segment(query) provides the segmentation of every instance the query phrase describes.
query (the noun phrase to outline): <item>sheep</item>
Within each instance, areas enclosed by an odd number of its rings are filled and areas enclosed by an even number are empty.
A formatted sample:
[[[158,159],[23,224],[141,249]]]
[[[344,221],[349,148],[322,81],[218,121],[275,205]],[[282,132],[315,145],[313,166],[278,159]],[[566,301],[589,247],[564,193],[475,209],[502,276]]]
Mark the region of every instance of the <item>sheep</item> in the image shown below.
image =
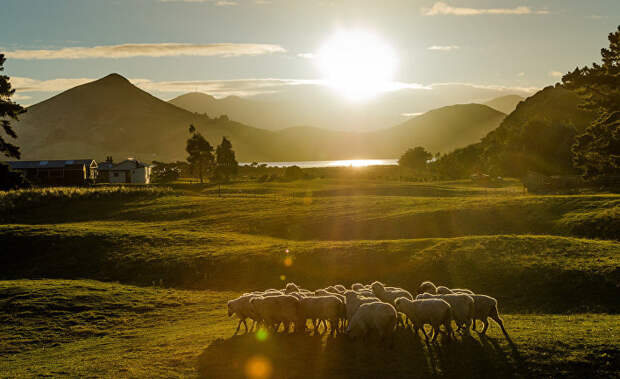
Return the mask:
[[[406,290],[394,287],[385,287],[382,283],[375,281],[372,285],[372,291],[377,298],[384,302],[394,305],[394,300],[399,297],[404,297],[413,300],[412,295]]]
[[[346,330],[346,334],[351,338],[355,338],[364,336],[371,330],[375,330],[378,334],[380,339],[391,335],[397,323],[397,313],[393,306],[389,304],[381,302],[374,302],[370,303],[362,304],[352,318]]]
[[[246,321],[247,317],[253,320],[252,326],[249,330],[251,331],[255,326],[259,318],[259,317],[250,304],[250,300],[257,296],[254,294],[245,294],[235,299],[228,301],[227,305],[228,309],[228,316],[231,317],[236,314],[239,319],[239,322],[236,330],[234,334],[238,333],[242,322],[245,328],[245,333],[249,332],[248,331],[248,327]]]
[[[376,302],[380,302],[379,298],[373,297],[364,297],[360,296],[354,291],[346,291],[345,294],[346,302],[345,300],[346,314],[346,320],[350,322],[353,316],[360,306],[360,305],[368,303]]]
[[[459,330],[463,328],[466,333],[469,333],[469,328],[471,325],[474,314],[474,301],[468,294],[456,294],[434,295],[425,293],[420,295],[416,296],[416,300],[424,299],[437,298],[445,300],[451,306],[452,316]]]
[[[360,291],[365,290],[365,286],[363,284],[359,283],[355,283],[351,285],[351,290],[356,291]]]
[[[450,294],[454,292],[448,288],[444,286],[440,286],[438,287],[434,285],[435,284],[429,281],[425,281],[419,286],[418,291],[419,294],[428,293],[435,295],[436,294]]]
[[[287,284],[284,290],[283,289],[284,294],[298,293],[300,290],[298,286],[294,283],[290,282],[291,283],[287,283]]]
[[[331,334],[335,334],[340,319],[345,317],[346,311],[344,303],[337,296],[319,296],[317,297],[306,297],[300,299],[301,310],[305,325],[305,320],[310,319],[312,320],[315,332],[318,330],[318,325],[316,320],[322,321],[326,331],[328,330],[326,321],[329,321],[331,328]]]
[[[443,324],[449,336],[453,333],[450,325],[451,319],[451,306],[445,301],[441,299],[423,299],[414,301],[401,297],[395,300],[396,310],[405,314],[412,322],[414,331],[417,335],[420,328],[428,342],[428,336],[424,329],[424,324],[431,324],[433,331],[432,343],[435,341],[439,333],[439,326]]]
[[[268,327],[271,325],[276,333],[280,323],[284,323],[285,331],[288,331],[291,323],[295,323],[296,327],[296,331],[303,326],[300,302],[296,297],[288,295],[279,295],[281,296],[263,297],[255,297],[250,300],[251,307],[261,320],[263,320]]]
[[[347,289],[343,285],[339,284],[332,286],[340,293],[338,294],[343,294]]]
[[[452,293],[459,293],[471,295],[474,295],[474,292],[468,289],[462,289],[458,288],[456,289],[451,289]]]
[[[480,334],[485,335],[489,325],[488,318],[489,317],[495,321],[500,327],[504,335],[508,338],[508,335],[504,327],[503,322],[499,315],[497,305],[497,300],[494,298],[486,295],[475,294],[469,295],[474,301],[474,314],[472,326],[472,330],[476,330],[475,321],[477,319],[482,321],[484,326]]]
[[[329,296],[334,294],[329,292],[324,289],[318,289],[313,292],[314,297],[315,296]]]

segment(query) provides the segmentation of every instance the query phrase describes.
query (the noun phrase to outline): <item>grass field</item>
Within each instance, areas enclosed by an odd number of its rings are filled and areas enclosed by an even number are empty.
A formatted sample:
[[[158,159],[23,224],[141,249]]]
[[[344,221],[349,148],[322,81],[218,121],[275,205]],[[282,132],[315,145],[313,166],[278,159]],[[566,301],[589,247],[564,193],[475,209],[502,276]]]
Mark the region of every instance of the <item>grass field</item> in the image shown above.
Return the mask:
[[[511,377],[616,377],[620,371],[620,299],[620,195],[596,193],[540,196],[526,194],[514,181],[501,188],[480,188],[466,182],[414,183],[365,180],[348,178],[264,183],[244,182],[221,186],[178,184],[174,189],[131,194],[78,195],[68,200],[59,195],[21,194],[18,201],[0,203],[0,240],[3,246],[0,255],[0,376],[17,377],[40,375],[63,376],[169,376],[244,377],[247,362],[269,363],[275,377]],[[243,290],[281,287],[290,280],[311,288],[336,283],[366,282],[377,279],[413,290],[423,280],[430,279],[449,286],[465,287],[497,297],[512,341],[507,341],[492,325],[489,338],[466,339],[429,346],[402,330],[389,350],[377,345],[352,342],[343,337],[273,336],[261,342],[252,335],[231,337],[236,323],[226,317],[225,302]]]

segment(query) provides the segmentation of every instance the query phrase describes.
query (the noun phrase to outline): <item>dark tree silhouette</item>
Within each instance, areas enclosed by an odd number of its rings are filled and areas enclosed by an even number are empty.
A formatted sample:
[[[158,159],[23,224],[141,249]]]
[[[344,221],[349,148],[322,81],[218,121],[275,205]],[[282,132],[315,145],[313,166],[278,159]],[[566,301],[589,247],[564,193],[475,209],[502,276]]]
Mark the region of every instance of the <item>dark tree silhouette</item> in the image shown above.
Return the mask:
[[[0,75],[0,123],[5,134],[9,137],[14,139],[18,137],[11,126],[11,120],[18,120],[18,116],[26,111],[24,108],[10,99],[15,91],[11,86],[8,75]],[[18,147],[9,142],[0,133],[0,152],[7,157],[11,158],[11,157],[19,159],[21,155]],[[5,60],[4,54],[0,54],[0,73],[5,69],[3,67]]]
[[[20,159],[21,155],[19,147],[9,142],[8,138],[16,139],[17,135],[11,125],[11,120],[18,121],[18,116],[26,111],[23,107],[11,100],[11,97],[15,91],[11,86],[8,75],[0,75],[0,130],[3,130],[6,137],[0,131],[0,154],[10,158]],[[20,173],[10,170],[9,166],[0,162],[0,190],[8,190],[23,187],[29,184]],[[4,54],[0,54],[0,72],[4,71],[4,66],[5,59]]]
[[[565,87],[578,93],[583,100],[582,107],[596,112],[598,118],[588,126],[583,134],[577,136],[576,141],[572,148],[574,165],[581,170],[584,177],[589,179],[609,175],[620,175],[620,25],[617,31],[608,35],[610,46],[601,50],[602,64],[593,63],[591,67],[578,68],[564,76],[562,80]]]
[[[412,149],[408,149],[400,158],[398,162],[399,166],[410,168],[416,170],[423,170],[427,168],[427,161],[433,158],[433,155],[423,147],[419,146]]]
[[[207,140],[197,131],[193,125],[190,125],[189,130],[191,136],[187,141],[186,151],[187,151],[189,155],[187,159],[193,173],[198,175],[201,183],[203,183],[204,177],[208,175],[213,168],[214,159],[213,152],[213,148]]]
[[[232,176],[237,175],[238,163],[236,160],[234,151],[232,149],[232,145],[230,141],[224,136],[221,143],[216,149],[216,175],[219,179],[228,180]]]

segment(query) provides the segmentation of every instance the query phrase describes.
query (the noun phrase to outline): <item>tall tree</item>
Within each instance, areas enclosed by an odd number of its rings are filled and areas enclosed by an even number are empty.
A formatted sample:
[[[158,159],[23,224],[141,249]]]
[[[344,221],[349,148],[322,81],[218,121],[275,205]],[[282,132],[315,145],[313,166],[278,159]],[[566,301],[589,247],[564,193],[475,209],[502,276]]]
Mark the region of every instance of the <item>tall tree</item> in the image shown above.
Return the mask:
[[[591,67],[578,68],[564,76],[562,80],[565,87],[574,91],[579,94],[583,101],[581,106],[597,113],[598,117],[594,122],[587,127],[584,133],[576,137],[576,141],[572,148],[573,162],[582,172],[585,178],[594,178],[607,175],[620,175],[620,25],[618,31],[609,34],[609,48],[601,48],[602,64],[593,63]]]
[[[15,91],[11,86],[8,75],[0,75],[0,123],[5,134],[9,137],[15,139],[17,136],[11,125],[11,120],[18,121],[18,116],[26,111],[24,108],[10,99]],[[19,159],[21,155],[18,147],[10,142],[0,133],[0,153],[10,158],[15,158]],[[5,69],[3,67],[5,60],[4,54],[0,54],[0,73]]]
[[[423,147],[419,146],[408,150],[402,155],[398,161],[398,165],[419,171],[427,168],[427,162],[434,156]]]
[[[235,153],[232,149],[232,145],[230,141],[225,137],[223,137],[221,144],[217,146],[216,151],[216,173],[217,177],[221,179],[228,180],[232,176],[237,175],[238,163],[235,157]]]
[[[213,152],[213,148],[207,140],[195,129],[194,125],[190,125],[189,132],[191,136],[187,141],[186,151],[187,151],[189,155],[187,159],[193,173],[198,175],[201,183],[203,183],[204,177],[208,175],[213,168],[214,159]]]

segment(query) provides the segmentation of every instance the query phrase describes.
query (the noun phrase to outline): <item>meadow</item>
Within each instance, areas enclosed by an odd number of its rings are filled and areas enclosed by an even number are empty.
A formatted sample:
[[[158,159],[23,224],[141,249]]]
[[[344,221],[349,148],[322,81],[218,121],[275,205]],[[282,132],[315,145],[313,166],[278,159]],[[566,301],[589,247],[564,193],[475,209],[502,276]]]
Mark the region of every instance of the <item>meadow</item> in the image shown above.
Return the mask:
[[[246,377],[246,368],[258,359],[269,364],[275,377],[586,377],[616,377],[620,369],[619,313],[620,255],[620,195],[612,193],[530,195],[516,181],[509,180],[499,188],[483,188],[466,181],[414,183],[352,175],[347,177],[261,183],[249,181],[218,186],[182,183],[148,189],[92,189],[80,194],[60,190],[0,193],[0,239],[3,248],[0,257],[0,329],[0,374],[9,377],[45,375],[62,376]],[[226,301],[247,290],[283,287],[289,280],[309,288],[376,280],[413,290],[426,279],[452,287],[464,287],[496,297],[511,339],[505,339],[493,324],[486,339],[477,336],[429,345],[400,329],[392,346],[350,341],[345,337],[274,335],[260,341],[254,334],[232,336],[237,323],[226,316]]]

